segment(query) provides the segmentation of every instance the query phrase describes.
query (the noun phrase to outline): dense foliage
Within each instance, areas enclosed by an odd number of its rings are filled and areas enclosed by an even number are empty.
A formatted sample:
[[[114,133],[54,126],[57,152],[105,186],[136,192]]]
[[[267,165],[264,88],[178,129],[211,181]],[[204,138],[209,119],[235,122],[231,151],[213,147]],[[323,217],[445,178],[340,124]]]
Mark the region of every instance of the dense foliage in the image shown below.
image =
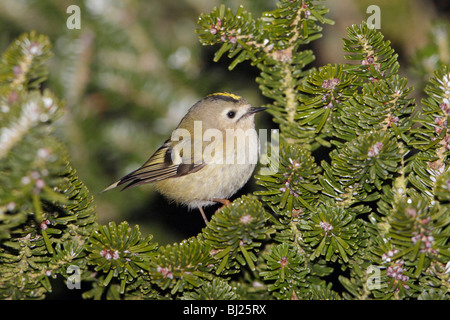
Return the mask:
[[[71,168],[65,147],[52,133],[53,125],[63,110],[62,104],[48,89],[40,90],[48,74],[44,61],[51,55],[49,38],[30,32],[19,37],[3,55],[0,65],[0,297],[15,299],[43,298],[52,288],[50,279],[66,278],[68,282],[80,281],[90,288],[83,291],[83,298],[205,299],[449,299],[450,176],[449,165],[450,135],[447,124],[450,108],[450,66],[442,64],[425,87],[426,98],[418,103],[411,96],[412,89],[399,73],[398,56],[380,32],[363,23],[349,27],[343,45],[348,63],[309,68],[315,54],[304,46],[321,37],[322,25],[333,23],[325,15],[329,10],[306,1],[281,0],[275,9],[255,18],[241,6],[235,13],[223,6],[200,16],[197,31],[202,45],[219,45],[214,60],[229,56],[231,70],[246,60],[260,72],[256,80],[263,95],[271,101],[266,107],[280,130],[279,159],[271,158],[255,177],[260,190],[237,199],[214,215],[199,234],[179,243],[161,246],[127,223],[101,225],[97,224],[93,198]],[[68,270],[76,270],[79,280]]]

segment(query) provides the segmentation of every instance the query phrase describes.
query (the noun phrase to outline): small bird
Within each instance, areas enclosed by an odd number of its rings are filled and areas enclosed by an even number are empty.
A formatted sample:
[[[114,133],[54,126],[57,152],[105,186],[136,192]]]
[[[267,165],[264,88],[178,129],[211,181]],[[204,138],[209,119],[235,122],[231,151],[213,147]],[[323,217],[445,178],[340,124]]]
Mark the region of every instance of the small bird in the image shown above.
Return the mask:
[[[228,199],[246,184],[255,168],[257,160],[259,143],[255,128],[254,118],[256,113],[268,109],[264,107],[252,107],[243,97],[230,93],[213,93],[200,100],[192,106],[169,138],[140,168],[124,176],[102,191],[106,191],[126,183],[124,189],[148,183],[152,183],[160,193],[170,200],[182,205],[187,206],[189,210],[198,208],[206,224],[208,220],[204,212],[203,208],[219,202],[226,206],[230,203]]]

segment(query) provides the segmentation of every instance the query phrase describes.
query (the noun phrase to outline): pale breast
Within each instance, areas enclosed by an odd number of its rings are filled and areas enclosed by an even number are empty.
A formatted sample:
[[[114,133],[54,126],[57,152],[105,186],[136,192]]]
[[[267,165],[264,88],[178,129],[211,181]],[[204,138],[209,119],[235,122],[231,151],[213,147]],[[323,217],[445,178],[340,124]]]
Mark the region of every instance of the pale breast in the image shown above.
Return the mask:
[[[246,131],[236,131],[231,134],[226,133],[222,137],[226,139],[211,138],[212,144],[203,144],[202,154],[202,158],[206,164],[203,168],[195,172],[161,181],[155,182],[155,185],[159,192],[168,198],[180,204],[186,205],[190,208],[194,208],[215,204],[210,200],[214,198],[223,199],[227,199],[244,186],[251,176],[257,163],[259,142],[256,132]],[[179,157],[183,161],[192,159],[191,156],[183,158],[184,155]],[[193,152],[197,155],[196,151]]]

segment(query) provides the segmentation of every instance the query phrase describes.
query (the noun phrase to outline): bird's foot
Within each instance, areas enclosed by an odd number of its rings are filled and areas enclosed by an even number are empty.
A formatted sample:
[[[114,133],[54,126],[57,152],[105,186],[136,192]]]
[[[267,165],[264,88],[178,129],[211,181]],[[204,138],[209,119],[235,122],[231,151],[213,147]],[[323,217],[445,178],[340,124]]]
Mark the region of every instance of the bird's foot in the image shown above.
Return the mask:
[[[222,206],[218,209],[215,211],[217,212],[219,211],[225,207],[231,204],[231,202],[227,199],[222,199],[212,198],[214,199],[210,199],[215,202],[222,203]]]

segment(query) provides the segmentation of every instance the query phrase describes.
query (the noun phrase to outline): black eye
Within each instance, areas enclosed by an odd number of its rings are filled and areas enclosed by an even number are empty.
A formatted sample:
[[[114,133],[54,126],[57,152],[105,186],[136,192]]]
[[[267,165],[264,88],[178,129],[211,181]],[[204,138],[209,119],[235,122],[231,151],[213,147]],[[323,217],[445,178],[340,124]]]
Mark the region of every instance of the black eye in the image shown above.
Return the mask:
[[[236,113],[233,111],[229,111],[227,114],[227,116],[231,119],[235,117]]]

